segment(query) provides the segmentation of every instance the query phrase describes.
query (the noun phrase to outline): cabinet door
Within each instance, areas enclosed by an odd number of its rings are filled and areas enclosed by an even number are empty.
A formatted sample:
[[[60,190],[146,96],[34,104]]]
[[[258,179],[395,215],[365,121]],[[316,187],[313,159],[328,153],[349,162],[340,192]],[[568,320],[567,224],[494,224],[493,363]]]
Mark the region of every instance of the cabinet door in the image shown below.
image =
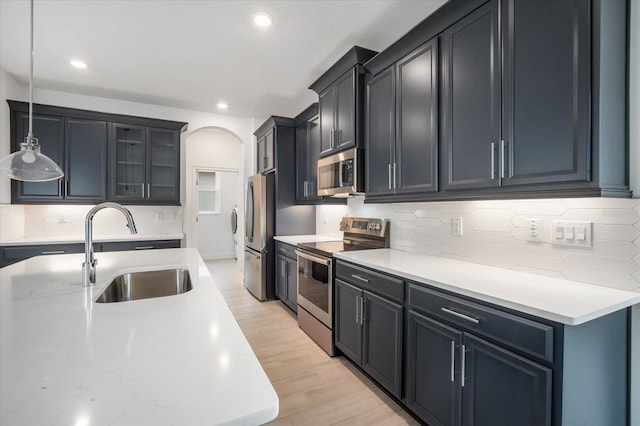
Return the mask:
[[[552,370],[471,335],[465,334],[464,339],[466,350],[465,382],[463,389],[463,425],[475,426],[514,425],[525,426],[551,425],[551,396]]]
[[[268,132],[265,136],[265,140],[264,144],[265,148],[265,163],[264,172],[272,171],[275,167],[275,135],[276,129],[274,128]]]
[[[394,174],[397,180],[396,191],[400,193],[417,192],[423,193],[437,191],[438,103],[438,82],[437,77],[438,55],[437,39],[430,41],[401,60],[397,65],[397,124],[396,149]]]
[[[392,177],[393,149],[395,141],[395,135],[394,124],[395,120],[394,69],[390,68],[368,82],[366,86],[366,154],[366,195],[376,195],[393,193],[393,184]]]
[[[146,198],[147,189],[146,184],[146,137],[145,127],[125,124],[112,123],[110,139],[111,162],[110,171],[110,200],[121,202],[141,201]]]
[[[334,145],[335,123],[334,124],[335,116],[335,96],[334,87],[331,86],[319,95],[319,107],[320,129],[320,141],[321,153],[322,155],[330,153]]]
[[[462,332],[409,310],[408,321],[407,344],[407,363],[406,374],[407,381],[406,392],[407,404],[421,419],[429,424],[447,426],[460,424],[461,397],[460,378],[460,351],[462,340]]]
[[[336,130],[334,148],[341,150],[355,145],[355,119],[356,115],[355,106],[355,97],[356,93],[355,82],[355,69],[346,74],[336,82],[336,111],[335,115],[336,123],[335,128]]]
[[[266,139],[264,136],[257,138],[256,147],[256,173],[260,174],[264,172],[266,168],[267,161],[266,154]]]
[[[275,287],[276,295],[281,301],[286,302],[287,296],[287,271],[286,258],[281,255],[276,255],[276,274],[275,281],[276,285]]]
[[[296,162],[296,200],[301,201],[306,201],[309,189],[309,173],[310,169],[309,152],[309,144],[308,123],[304,123],[296,128],[295,148]]]
[[[363,320],[363,338],[362,367],[366,371],[397,398],[401,398],[402,384],[402,366],[403,316],[403,309],[402,305],[394,303],[365,291],[363,295],[364,299]]]
[[[307,177],[308,183],[307,198],[320,199],[323,197],[317,196],[317,189],[318,185],[317,178],[318,171],[317,170],[317,162],[320,157],[321,148],[320,133],[320,122],[319,117],[315,117],[308,122],[308,137],[309,145],[308,143],[309,155],[309,168]]]
[[[147,165],[148,172],[146,197],[150,200],[156,202],[164,202],[168,204],[175,204],[179,203],[179,178],[180,153],[179,150],[179,134],[176,130],[148,127],[147,132],[148,160]]]
[[[498,49],[498,21],[497,0],[492,0],[463,19],[442,34],[442,86],[443,90],[442,103],[442,153],[441,157],[443,189],[450,190],[468,188],[485,188],[499,186],[499,181],[497,168],[498,150],[500,143],[500,78],[499,73],[500,57]]]
[[[336,308],[334,329],[335,333],[335,344],[343,353],[357,363],[361,365],[362,345],[362,327],[360,323],[360,312],[362,292],[361,290],[338,279],[335,279],[335,308]]]
[[[33,115],[33,136],[37,138],[42,152],[58,164],[64,171],[64,121],[63,117],[44,115]],[[24,182],[11,180],[14,186],[15,184],[14,201],[31,201],[46,200],[58,201],[62,200],[61,183],[60,179],[46,182]],[[13,151],[20,151],[20,145],[24,140],[28,133],[28,113],[17,113],[15,120],[16,131],[13,143]]]
[[[65,118],[65,176],[64,197],[68,200],[94,202],[98,203],[106,200],[107,194],[107,146],[108,142],[107,123],[103,121],[69,118]]]
[[[503,135],[506,146],[506,177],[502,185],[511,185],[577,181],[588,181],[588,154],[590,150],[589,114],[589,51],[590,47],[589,22],[589,3],[581,0],[568,0],[549,2],[517,2],[513,0],[502,0],[504,15],[502,30],[504,42],[504,75],[503,82],[504,124]]]
[[[287,278],[286,283],[287,301],[290,308],[296,312],[297,312],[297,276],[298,278],[297,269],[297,260],[285,257],[286,276]]]

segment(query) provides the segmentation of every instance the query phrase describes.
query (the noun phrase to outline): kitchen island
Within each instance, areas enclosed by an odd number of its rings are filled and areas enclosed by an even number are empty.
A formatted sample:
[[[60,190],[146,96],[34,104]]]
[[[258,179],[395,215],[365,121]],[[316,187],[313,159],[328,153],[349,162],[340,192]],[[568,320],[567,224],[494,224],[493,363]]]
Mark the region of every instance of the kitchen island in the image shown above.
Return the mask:
[[[278,397],[205,266],[196,249],[167,249],[151,251],[96,253],[98,260],[96,286],[82,288],[81,266],[84,254],[40,256],[0,269],[0,425],[165,425],[260,424],[275,419],[279,409]],[[122,273],[173,268],[189,269],[193,289],[180,295],[113,303],[95,303],[97,298],[114,277]]]

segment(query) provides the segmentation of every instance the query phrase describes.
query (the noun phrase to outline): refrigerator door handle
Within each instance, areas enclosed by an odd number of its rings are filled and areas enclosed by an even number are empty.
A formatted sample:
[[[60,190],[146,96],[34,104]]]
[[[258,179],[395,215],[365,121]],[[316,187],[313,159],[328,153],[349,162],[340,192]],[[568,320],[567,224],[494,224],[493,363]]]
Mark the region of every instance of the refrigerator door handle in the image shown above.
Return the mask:
[[[246,224],[246,229],[245,234],[249,241],[249,242],[253,242],[254,228],[254,204],[253,206],[254,198],[253,183],[249,182],[247,187],[246,208],[246,216],[245,220]]]

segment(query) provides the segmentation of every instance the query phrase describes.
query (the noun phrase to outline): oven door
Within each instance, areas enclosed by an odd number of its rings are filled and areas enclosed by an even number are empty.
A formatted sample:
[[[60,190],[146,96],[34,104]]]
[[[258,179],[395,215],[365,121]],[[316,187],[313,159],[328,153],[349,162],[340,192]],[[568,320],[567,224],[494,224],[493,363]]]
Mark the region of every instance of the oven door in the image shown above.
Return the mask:
[[[332,289],[333,283],[332,258],[322,257],[298,250],[296,250],[298,271],[297,285],[298,289],[297,300],[298,305],[303,308],[324,324],[330,329],[332,329]]]

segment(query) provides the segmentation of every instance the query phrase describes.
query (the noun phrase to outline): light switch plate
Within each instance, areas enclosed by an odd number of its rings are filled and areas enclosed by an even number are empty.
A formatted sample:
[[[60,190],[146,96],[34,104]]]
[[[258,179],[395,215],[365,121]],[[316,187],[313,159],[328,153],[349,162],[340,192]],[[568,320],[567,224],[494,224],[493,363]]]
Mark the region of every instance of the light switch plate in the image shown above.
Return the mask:
[[[577,247],[591,247],[593,238],[592,233],[592,221],[552,221],[552,242],[553,244]]]

